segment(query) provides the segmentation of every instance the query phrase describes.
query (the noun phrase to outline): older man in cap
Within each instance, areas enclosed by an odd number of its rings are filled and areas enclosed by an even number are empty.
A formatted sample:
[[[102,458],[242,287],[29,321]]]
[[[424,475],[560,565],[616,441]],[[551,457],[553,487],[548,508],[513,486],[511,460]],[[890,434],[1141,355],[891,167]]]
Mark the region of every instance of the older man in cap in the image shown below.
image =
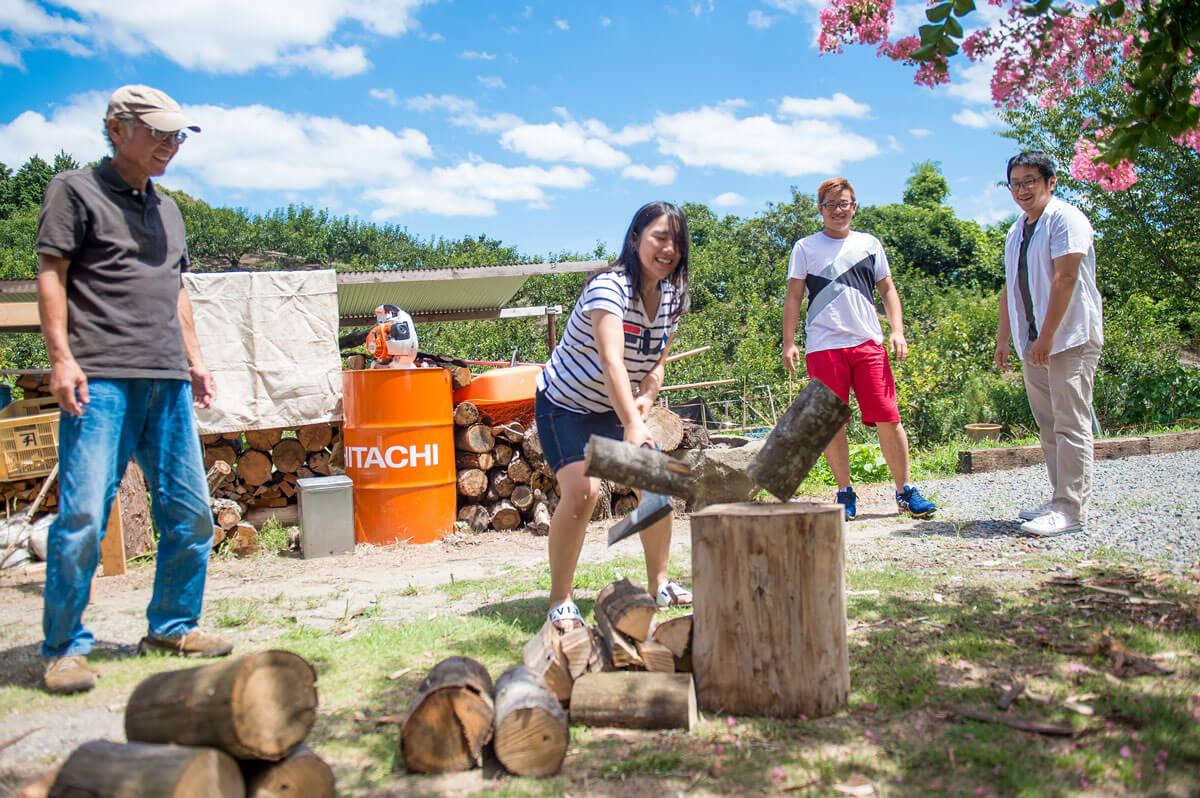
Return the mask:
[[[217,393],[214,381],[203,361],[194,328],[191,305],[179,275],[190,267],[183,220],[175,203],[157,190],[149,178],[162,175],[190,131],[200,130],[164,92],[135,84],[116,90],[108,105],[104,127],[114,155],[94,167],[60,173],[47,186],[37,232],[39,307],[51,370],[51,388],[62,410],[59,434],[60,513],[50,529],[43,611],[45,686],[52,693],[86,691],[95,685],[95,672],[86,665],[94,636],[81,622],[111,506],[130,457],[135,455],[148,481],[155,527],[159,534],[154,591],[147,611],[148,631],[138,650],[188,656],[218,656],[230,653],[231,643],[197,629],[214,526],[192,406],[210,407]]]

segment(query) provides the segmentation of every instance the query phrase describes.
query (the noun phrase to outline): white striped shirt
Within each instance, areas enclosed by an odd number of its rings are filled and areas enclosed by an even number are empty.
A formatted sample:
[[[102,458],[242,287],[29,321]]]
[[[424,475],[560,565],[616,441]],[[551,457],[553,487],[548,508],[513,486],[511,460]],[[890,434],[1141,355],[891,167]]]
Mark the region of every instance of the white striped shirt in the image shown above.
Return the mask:
[[[605,387],[591,316],[591,310],[606,310],[622,319],[624,334],[624,363],[629,375],[631,388],[638,385],[659,359],[666,342],[679,323],[670,321],[679,297],[674,287],[667,279],[660,281],[661,296],[656,317],[651,321],[644,310],[641,298],[634,294],[631,275],[623,271],[601,273],[587,283],[570,316],[563,335],[538,379],[538,387],[553,404],[571,412],[604,413],[614,409]]]

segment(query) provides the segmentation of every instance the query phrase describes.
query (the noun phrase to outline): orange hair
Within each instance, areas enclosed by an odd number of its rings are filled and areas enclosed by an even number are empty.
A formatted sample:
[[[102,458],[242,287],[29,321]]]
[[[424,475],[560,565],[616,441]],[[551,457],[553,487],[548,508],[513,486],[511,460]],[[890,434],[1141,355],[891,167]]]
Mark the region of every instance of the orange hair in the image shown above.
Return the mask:
[[[826,196],[831,192],[844,190],[850,192],[852,201],[856,201],[856,195],[853,187],[847,179],[840,177],[836,177],[823,181],[818,188],[818,205],[822,204],[825,200]]]

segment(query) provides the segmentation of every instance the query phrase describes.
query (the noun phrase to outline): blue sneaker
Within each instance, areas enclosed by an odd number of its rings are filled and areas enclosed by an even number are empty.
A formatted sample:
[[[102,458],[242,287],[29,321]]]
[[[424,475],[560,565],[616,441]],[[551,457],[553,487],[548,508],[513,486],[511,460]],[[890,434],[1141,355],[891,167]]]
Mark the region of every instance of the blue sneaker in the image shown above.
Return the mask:
[[[836,501],[844,506],[845,512],[845,520],[848,521],[854,520],[856,516],[856,507],[857,497],[852,486],[837,491],[836,496]]]
[[[915,486],[905,485],[904,490],[895,492],[895,496],[899,511],[910,515],[916,518],[923,518],[931,515],[938,509],[935,503],[923,497]]]

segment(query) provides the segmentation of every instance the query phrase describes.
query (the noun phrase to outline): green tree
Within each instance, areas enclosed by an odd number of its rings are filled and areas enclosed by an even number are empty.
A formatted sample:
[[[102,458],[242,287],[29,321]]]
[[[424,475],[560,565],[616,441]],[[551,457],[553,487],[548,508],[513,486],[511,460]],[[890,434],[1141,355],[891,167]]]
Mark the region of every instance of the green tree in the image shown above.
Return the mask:
[[[948,182],[941,172],[940,161],[924,161],[913,166],[911,175],[906,181],[906,187],[902,197],[902,204],[927,208],[936,208],[942,206],[950,191]]]

